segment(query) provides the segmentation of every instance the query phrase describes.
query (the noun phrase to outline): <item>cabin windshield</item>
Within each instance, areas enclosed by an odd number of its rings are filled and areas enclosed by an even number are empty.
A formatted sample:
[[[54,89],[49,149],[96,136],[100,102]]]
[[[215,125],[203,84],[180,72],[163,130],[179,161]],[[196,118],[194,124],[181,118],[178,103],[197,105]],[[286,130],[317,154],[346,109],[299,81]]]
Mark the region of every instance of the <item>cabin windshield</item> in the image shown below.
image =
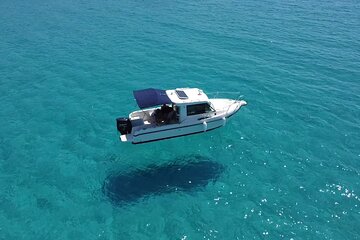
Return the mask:
[[[202,104],[198,104],[188,105],[187,108],[187,116],[202,114],[214,111],[214,109],[208,104],[210,103],[200,103]]]

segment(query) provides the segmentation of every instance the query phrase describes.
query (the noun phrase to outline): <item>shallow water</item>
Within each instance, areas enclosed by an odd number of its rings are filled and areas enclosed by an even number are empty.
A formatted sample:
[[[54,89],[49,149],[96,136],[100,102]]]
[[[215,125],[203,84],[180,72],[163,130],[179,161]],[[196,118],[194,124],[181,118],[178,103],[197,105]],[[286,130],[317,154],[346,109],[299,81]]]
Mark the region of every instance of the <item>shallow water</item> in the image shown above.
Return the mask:
[[[358,1],[329,2],[325,1],[182,1],[66,1],[56,2],[5,0],[0,2],[0,97],[1,101],[0,150],[0,239],[273,239],[360,239],[360,185],[359,181],[360,169],[360,24],[360,6]],[[119,142],[114,119],[136,109],[131,90],[147,87],[167,88],[184,87],[200,87],[211,96],[236,98],[240,96],[249,103],[222,128],[208,133],[135,146]],[[104,181],[116,171],[127,173],[143,170],[150,165],[165,166],[180,158],[185,166],[187,156],[201,156],[222,165],[225,169],[215,180],[191,191],[174,191],[161,194],[150,194],[126,205],[114,204],[102,190]]]

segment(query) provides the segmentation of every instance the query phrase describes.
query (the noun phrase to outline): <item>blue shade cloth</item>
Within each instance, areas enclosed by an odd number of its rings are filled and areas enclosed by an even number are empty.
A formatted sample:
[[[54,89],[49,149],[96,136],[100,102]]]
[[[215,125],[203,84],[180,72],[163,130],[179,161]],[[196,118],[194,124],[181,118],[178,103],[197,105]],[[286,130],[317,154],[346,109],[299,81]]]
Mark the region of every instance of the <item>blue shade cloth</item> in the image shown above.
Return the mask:
[[[150,89],[145,89],[141,90],[133,91],[133,93],[138,105],[141,109],[159,105],[172,103],[171,101],[164,90],[149,88]]]

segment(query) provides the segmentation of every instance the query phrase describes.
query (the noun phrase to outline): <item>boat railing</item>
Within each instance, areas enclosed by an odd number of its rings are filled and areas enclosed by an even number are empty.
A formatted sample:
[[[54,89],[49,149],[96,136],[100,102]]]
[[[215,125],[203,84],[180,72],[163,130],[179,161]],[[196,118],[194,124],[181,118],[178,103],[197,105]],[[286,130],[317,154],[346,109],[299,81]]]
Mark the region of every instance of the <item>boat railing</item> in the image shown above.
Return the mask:
[[[239,92],[227,91],[218,91],[214,92],[211,92],[207,93],[208,97],[211,98],[219,98],[219,94],[221,97],[221,98],[227,98],[239,100],[245,96],[243,94],[242,96]],[[226,94],[226,97],[225,96]]]

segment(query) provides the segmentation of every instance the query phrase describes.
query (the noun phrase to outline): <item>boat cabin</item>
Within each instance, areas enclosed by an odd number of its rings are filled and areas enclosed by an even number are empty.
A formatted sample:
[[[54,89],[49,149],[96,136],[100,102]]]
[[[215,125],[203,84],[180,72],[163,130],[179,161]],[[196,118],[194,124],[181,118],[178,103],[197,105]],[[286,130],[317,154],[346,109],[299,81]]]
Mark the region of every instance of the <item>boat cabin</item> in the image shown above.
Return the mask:
[[[189,118],[197,117],[206,113],[216,113],[210,102],[206,94],[201,90],[197,88],[182,88],[180,89],[170,90],[148,89],[134,91],[134,95],[138,105],[143,110],[134,112],[130,114],[130,119],[134,120],[138,119],[142,119],[145,124],[154,124],[158,125],[180,123]],[[155,106],[159,106],[161,107],[151,108]]]

